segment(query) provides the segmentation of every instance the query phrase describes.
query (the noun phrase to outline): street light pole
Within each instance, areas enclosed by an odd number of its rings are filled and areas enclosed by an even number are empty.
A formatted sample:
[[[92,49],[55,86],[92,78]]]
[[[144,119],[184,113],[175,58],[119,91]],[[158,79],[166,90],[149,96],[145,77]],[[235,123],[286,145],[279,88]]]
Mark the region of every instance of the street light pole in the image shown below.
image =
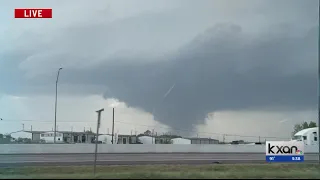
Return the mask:
[[[55,114],[54,129],[54,143],[56,143],[56,123],[57,109],[57,97],[58,93],[57,95],[58,87],[58,83],[60,71],[63,69],[60,67],[57,74],[56,83],[56,90],[55,94],[56,92],[55,97]]]

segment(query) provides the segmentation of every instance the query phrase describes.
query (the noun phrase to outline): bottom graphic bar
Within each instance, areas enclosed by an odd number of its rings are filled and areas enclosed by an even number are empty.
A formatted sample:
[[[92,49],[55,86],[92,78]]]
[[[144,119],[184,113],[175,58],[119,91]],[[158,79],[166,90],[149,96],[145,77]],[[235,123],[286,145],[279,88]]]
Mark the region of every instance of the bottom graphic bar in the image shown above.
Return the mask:
[[[275,155],[277,156],[273,155],[267,155],[266,157],[266,161],[269,162],[304,162],[304,155]]]

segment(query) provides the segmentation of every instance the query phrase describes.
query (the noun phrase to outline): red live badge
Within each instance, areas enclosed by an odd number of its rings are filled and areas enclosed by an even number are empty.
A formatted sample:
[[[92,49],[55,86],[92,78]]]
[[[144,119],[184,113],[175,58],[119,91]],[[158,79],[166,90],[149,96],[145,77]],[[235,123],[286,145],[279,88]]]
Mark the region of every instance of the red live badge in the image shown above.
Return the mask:
[[[18,8],[20,9],[15,9],[14,14],[16,19],[17,18],[52,18],[52,9],[44,8],[46,9],[35,8],[37,9],[23,8]]]

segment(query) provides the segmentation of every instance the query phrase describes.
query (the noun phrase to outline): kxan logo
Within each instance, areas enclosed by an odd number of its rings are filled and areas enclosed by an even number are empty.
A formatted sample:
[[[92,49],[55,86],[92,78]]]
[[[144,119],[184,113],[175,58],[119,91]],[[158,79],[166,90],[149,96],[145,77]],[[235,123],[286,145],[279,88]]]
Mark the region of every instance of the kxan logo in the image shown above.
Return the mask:
[[[266,161],[269,162],[303,162],[304,160],[304,143],[300,141],[267,141],[266,144]]]

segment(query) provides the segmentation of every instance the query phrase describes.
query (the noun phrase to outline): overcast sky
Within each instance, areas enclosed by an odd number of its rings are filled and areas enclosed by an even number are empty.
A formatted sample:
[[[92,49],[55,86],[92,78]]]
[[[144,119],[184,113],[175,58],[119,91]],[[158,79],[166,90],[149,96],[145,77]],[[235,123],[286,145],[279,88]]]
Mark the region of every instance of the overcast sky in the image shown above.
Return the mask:
[[[59,67],[63,67],[59,81],[58,114],[58,129],[80,131],[85,128],[94,130],[96,125],[96,110],[103,108],[107,109],[103,113],[102,132],[111,131],[112,105],[116,104],[116,132],[128,134],[153,129],[158,132],[174,131],[183,135],[195,136],[201,132],[205,136],[215,137],[215,133],[237,134],[244,135],[289,137],[294,123],[305,121],[316,120],[317,96],[317,67],[318,5],[317,0],[184,0],[97,0],[93,2],[88,0],[48,1],[15,1],[2,2],[0,9],[0,117],[4,119],[0,126],[0,132],[13,132],[21,129],[23,123],[26,128],[37,130],[51,130],[54,125],[54,102],[56,73]],[[53,8],[53,19],[13,19],[13,8],[43,8]]]

